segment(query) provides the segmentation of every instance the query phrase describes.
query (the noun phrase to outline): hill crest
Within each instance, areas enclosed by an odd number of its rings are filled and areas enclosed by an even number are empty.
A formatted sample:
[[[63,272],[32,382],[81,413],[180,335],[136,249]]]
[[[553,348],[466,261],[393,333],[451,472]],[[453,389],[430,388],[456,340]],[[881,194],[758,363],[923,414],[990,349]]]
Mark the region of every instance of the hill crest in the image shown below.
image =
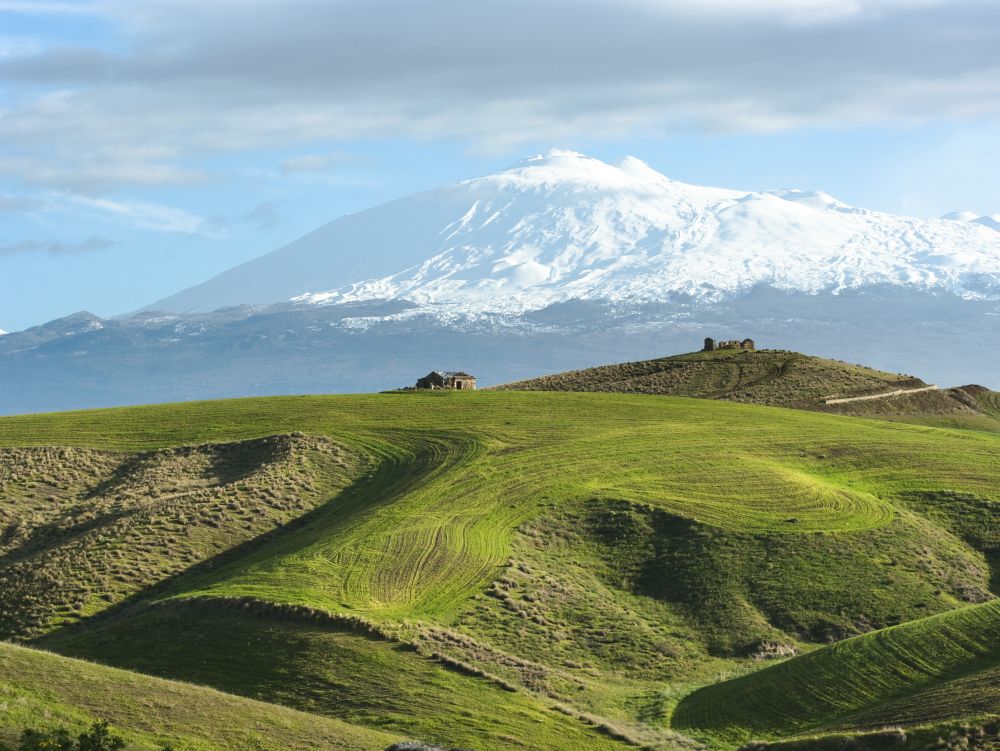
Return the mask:
[[[615,364],[559,373],[500,385],[499,390],[613,392],[703,398],[866,416],[945,416],[992,421],[997,417],[995,392],[980,386],[941,389],[917,377],[784,350],[754,349],[717,349],[698,351],[649,360]]]

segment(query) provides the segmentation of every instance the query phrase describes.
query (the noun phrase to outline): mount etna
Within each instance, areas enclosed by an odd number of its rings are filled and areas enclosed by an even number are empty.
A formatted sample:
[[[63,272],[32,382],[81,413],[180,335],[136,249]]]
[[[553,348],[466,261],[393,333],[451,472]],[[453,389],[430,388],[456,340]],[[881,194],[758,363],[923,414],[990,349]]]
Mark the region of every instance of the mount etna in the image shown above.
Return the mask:
[[[996,217],[957,212],[935,220],[903,217],[852,207],[822,192],[791,190],[752,192],[694,186],[671,180],[634,157],[613,165],[573,152],[551,151],[494,174],[406,197],[332,222],[295,242],[130,314],[104,320],[84,312],[0,338],[0,411],[9,412],[288,392],[372,391],[407,385],[430,368],[467,369],[486,385],[604,362],[647,358],[689,349],[704,336],[750,335],[764,343],[886,368],[914,371],[938,383],[1000,385],[1000,234]]]

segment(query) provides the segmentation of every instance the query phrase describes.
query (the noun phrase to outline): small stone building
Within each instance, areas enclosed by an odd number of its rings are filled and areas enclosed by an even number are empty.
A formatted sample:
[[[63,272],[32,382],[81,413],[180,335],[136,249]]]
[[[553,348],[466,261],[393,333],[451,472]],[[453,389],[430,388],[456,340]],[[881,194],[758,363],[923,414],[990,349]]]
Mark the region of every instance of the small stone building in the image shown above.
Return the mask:
[[[713,341],[709,339],[705,340],[705,351],[712,351],[712,349],[727,350],[755,350],[755,342],[749,338],[742,340],[728,340],[715,343],[711,350],[708,344]]]
[[[476,378],[468,373],[457,371],[434,371],[416,381],[416,389],[453,389],[468,390],[476,388]]]

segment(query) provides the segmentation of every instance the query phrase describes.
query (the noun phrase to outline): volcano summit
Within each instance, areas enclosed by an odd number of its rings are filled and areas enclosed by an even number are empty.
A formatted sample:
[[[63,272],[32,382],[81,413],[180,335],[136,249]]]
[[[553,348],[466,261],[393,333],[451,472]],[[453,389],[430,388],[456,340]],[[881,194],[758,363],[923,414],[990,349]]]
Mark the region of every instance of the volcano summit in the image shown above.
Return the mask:
[[[967,299],[1000,298],[1000,232],[988,223],[957,218],[931,220],[902,217],[851,207],[820,191],[751,192],[695,186],[673,181],[632,156],[614,166],[575,152],[555,150],[523,160],[508,170],[409,196],[335,221],[290,244],[150,306],[160,311],[209,311],[225,306],[284,302],[335,303],[393,299],[410,301],[423,311],[469,314],[497,313],[518,314],[571,300],[606,301],[617,303],[658,303],[676,300],[718,302],[763,284],[779,290],[813,293],[887,285],[955,294]]]

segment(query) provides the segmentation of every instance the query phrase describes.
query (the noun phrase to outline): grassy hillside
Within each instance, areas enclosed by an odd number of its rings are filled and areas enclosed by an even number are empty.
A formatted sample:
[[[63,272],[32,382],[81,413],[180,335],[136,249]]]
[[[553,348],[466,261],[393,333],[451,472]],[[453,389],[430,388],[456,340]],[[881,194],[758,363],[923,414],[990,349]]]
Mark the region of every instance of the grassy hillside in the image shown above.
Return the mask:
[[[652,360],[595,367],[506,384],[496,388],[505,390],[611,392],[696,397],[821,411],[859,416],[932,417],[955,426],[995,430],[1000,429],[1000,413],[989,407],[989,397],[978,399],[950,390],[924,391],[881,399],[826,405],[828,399],[848,398],[922,388],[928,385],[917,377],[880,371],[862,366],[780,350],[737,351],[717,350],[710,352],[697,352]]]
[[[75,639],[54,639],[50,645],[76,655],[103,660],[143,672],[209,684],[220,689],[423,740],[480,749],[502,748],[509,743],[522,749],[617,749],[625,746],[530,695],[510,690],[505,684],[420,654],[412,646],[371,633],[346,629],[344,625],[249,601],[234,603],[211,597],[192,601],[170,601],[126,619],[93,628]],[[157,649],[150,649],[150,634],[156,634]]]
[[[867,729],[996,712],[1000,684],[996,683],[1000,666],[1000,604],[996,601],[930,617],[841,642],[744,677],[704,688],[683,699],[674,715],[674,726],[731,741],[792,735],[821,730]]]
[[[165,744],[191,751],[380,751],[400,738],[395,735],[350,725],[344,722],[229,695],[210,689],[136,674],[0,642],[0,741],[14,742],[21,729],[66,727],[80,732],[98,718],[111,722],[117,733],[137,749],[161,749]]]
[[[0,452],[0,493],[6,500],[0,511],[0,635],[25,637],[100,611],[172,575],[210,561],[213,566],[238,552],[241,545],[289,522],[330,498],[359,470],[359,459],[329,440],[296,436],[276,436],[262,439],[138,452],[129,452],[59,447],[22,448]]]
[[[580,393],[443,392],[235,400],[0,419],[0,466],[10,466],[0,492],[12,514],[1,529],[0,572],[15,584],[39,569],[61,586],[10,589],[35,608],[31,622],[19,621],[24,605],[11,606],[1,623],[9,634],[62,652],[203,684],[373,728],[466,748],[623,748],[623,740],[664,749],[691,745],[670,720],[674,707],[691,691],[856,634],[966,607],[990,599],[1000,539],[991,511],[1000,498],[1000,436],[715,401]],[[54,596],[32,592],[86,592],[78,609]]]
[[[993,391],[977,385],[962,386],[960,390],[975,400],[979,409],[985,414],[996,419],[1000,419],[1000,392]]]

